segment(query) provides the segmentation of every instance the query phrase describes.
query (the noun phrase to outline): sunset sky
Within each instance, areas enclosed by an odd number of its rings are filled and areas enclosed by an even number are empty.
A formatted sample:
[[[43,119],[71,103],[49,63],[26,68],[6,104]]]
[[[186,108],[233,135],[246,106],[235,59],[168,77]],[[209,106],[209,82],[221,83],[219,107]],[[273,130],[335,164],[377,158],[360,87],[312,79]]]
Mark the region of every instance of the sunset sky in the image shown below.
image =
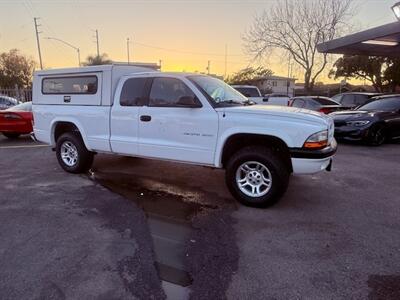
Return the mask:
[[[62,39],[80,48],[82,60],[88,55],[97,53],[93,30],[98,28],[100,40],[100,52],[108,54],[110,58],[116,61],[127,61],[126,44],[127,36],[131,39],[131,57],[134,61],[147,62],[158,62],[161,58],[164,71],[198,71],[205,72],[207,61],[211,60],[211,72],[223,75],[225,45],[228,45],[228,74],[252,64],[252,59],[244,54],[242,37],[246,30],[250,26],[255,15],[270,7],[276,0],[263,1],[213,0],[156,0],[107,1],[103,0],[66,0],[62,1],[40,0],[11,1],[0,0],[0,53],[15,48],[39,61],[34,32],[33,17],[40,17],[42,54],[45,68],[77,66],[77,56],[74,50],[58,42],[44,39],[44,37],[54,37]],[[364,29],[395,21],[390,7],[396,0],[359,0],[359,9],[353,22],[356,29]],[[287,61],[272,56],[266,64],[277,75],[287,76]],[[301,74],[295,71],[294,76],[302,78]]]

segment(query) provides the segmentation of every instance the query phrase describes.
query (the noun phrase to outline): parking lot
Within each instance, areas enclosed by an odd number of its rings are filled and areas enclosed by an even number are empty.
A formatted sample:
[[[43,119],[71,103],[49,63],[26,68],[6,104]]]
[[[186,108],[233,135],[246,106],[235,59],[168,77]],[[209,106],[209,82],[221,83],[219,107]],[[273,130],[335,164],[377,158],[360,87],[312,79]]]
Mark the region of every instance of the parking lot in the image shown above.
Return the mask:
[[[140,159],[101,155],[96,155],[94,167],[88,175],[70,175],[61,170],[50,147],[34,143],[25,136],[13,142],[0,136],[0,225],[0,299],[140,299],[187,298],[190,294],[193,299],[380,299],[400,299],[400,143],[393,143],[378,147],[349,144],[340,144],[331,173],[292,177],[286,196],[275,206],[265,210],[244,207],[236,203],[225,188],[223,172],[207,168]]]

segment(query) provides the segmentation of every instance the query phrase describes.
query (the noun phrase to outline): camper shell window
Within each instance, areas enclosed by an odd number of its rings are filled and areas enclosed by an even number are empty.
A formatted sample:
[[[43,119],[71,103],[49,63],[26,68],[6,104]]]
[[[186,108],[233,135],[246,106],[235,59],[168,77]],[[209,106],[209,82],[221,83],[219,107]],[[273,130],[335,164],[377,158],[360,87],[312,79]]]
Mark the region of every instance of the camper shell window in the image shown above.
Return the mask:
[[[42,80],[42,94],[96,94],[98,87],[98,78],[94,74],[89,76],[79,76],[57,77],[47,77]]]

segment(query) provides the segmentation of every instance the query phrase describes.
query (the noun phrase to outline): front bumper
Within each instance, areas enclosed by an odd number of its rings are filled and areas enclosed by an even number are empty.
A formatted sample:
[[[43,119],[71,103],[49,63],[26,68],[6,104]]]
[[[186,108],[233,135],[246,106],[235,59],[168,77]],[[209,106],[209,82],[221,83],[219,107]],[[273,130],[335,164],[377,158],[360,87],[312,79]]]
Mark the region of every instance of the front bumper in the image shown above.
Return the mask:
[[[323,149],[319,150],[307,150],[299,148],[294,148],[290,149],[291,158],[293,171],[293,174],[314,174],[325,170],[330,171],[332,164],[332,158],[337,150],[337,143],[334,138],[329,146]]]
[[[361,128],[346,126],[342,126],[344,127],[337,127],[336,126],[334,136],[335,134],[335,138],[339,139],[358,140],[362,140],[367,137],[369,129],[369,127],[361,127]]]

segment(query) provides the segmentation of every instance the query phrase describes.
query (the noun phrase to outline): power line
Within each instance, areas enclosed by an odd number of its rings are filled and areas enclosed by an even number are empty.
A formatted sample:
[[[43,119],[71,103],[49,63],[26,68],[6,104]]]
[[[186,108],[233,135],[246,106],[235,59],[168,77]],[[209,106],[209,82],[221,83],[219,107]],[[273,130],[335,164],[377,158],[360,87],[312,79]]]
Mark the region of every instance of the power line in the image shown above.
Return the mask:
[[[196,52],[188,51],[177,49],[166,48],[158,46],[146,44],[138,42],[135,42],[135,44],[150,48],[156,49],[173,52],[180,53],[190,54],[195,55],[214,56],[218,56],[225,57],[226,54],[224,53],[214,53]],[[239,54],[231,54],[227,56],[231,56],[244,57],[247,55]]]

